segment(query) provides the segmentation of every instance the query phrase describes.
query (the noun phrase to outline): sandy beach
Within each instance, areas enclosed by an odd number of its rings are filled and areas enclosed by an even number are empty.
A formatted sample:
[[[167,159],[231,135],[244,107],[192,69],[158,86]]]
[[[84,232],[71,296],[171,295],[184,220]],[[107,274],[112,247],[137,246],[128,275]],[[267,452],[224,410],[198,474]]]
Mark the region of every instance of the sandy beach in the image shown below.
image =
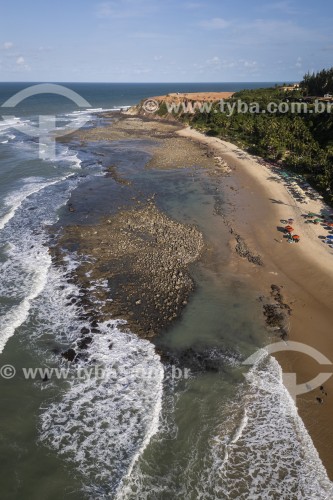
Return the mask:
[[[94,128],[75,134],[82,141],[112,141],[149,138],[152,142],[144,147],[152,155],[145,168],[161,170],[191,168],[195,165],[214,178],[217,191],[223,192],[223,205],[220,224],[230,231],[230,271],[240,277],[256,294],[259,300],[263,296],[262,310],[265,314],[265,303],[272,301],[272,285],[281,291],[281,303],[287,312],[281,324],[268,329],[267,344],[285,339],[285,350],[275,355],[285,373],[296,373],[297,384],[307,384],[320,373],[332,373],[332,366],[320,366],[311,356],[297,352],[287,352],[289,341],[301,342],[306,348],[313,348],[333,362],[333,338],[331,334],[333,318],[332,298],[333,294],[333,251],[322,239],[329,234],[328,227],[321,223],[317,225],[306,223],[304,215],[312,212],[319,215],[332,212],[321,200],[308,199],[306,204],[297,200],[278,168],[250,155],[235,145],[219,139],[207,136],[189,127],[183,129],[178,122],[158,121],[139,116],[120,115],[110,127]],[[331,377],[320,391],[320,386],[308,384],[307,392],[296,397],[298,410],[310,434],[329,475],[333,478],[331,417],[333,410],[333,378]],[[300,239],[299,243],[289,244],[283,230],[285,224],[280,221],[294,219],[292,224]],[[107,173],[119,182],[117,170],[114,166]],[[130,320],[125,313],[124,318]],[[121,309],[125,311],[123,303]]]
[[[290,324],[289,340],[300,342],[316,349],[332,361],[333,357],[333,337],[332,333],[333,311],[333,251],[319,238],[328,234],[322,225],[306,224],[302,215],[309,212],[321,213],[328,208],[322,202],[312,200],[306,205],[297,202],[287,190],[281,178],[260,160],[241,150],[236,146],[220,139],[207,137],[189,127],[178,132],[180,136],[211,146],[227,162],[233,173],[223,182],[229,192],[228,198],[233,205],[232,225],[246,240],[250,246],[262,256],[264,266],[246,265],[235,255],[231,264],[242,273],[246,273],[249,280],[254,280],[258,289],[267,290],[273,281],[283,288],[283,293],[292,308]],[[333,436],[331,427],[333,407],[333,377],[324,384],[324,393],[318,388],[297,397],[298,410],[332,479],[333,475],[333,463],[331,450],[333,445]],[[299,353],[284,352],[276,355],[285,372],[297,373],[297,383],[306,383],[322,372],[332,373],[332,366],[321,366],[309,356]],[[293,226],[301,237],[300,244],[288,244],[278,228],[282,226],[280,219],[294,218]],[[323,399],[323,405],[318,402],[317,397]]]

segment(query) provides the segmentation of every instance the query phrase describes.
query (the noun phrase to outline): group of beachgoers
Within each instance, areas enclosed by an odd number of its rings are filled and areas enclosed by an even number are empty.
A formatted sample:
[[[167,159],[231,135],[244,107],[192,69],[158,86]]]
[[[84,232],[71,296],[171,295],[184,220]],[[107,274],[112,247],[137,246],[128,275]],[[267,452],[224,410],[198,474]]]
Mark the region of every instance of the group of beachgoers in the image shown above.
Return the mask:
[[[322,229],[326,231],[325,235],[320,236],[320,239],[331,248],[333,248],[333,213],[329,213],[325,212],[322,214],[316,214],[311,212],[303,215],[304,219],[307,224],[311,223],[317,225],[321,224]]]
[[[327,232],[325,235],[320,236],[320,239],[331,248],[333,248],[333,214],[324,213],[320,215],[310,212],[302,215],[306,224],[310,223],[316,225],[320,224],[323,229]],[[282,231],[286,234],[288,243],[298,243],[300,240],[300,236],[293,231],[295,231],[292,225],[294,221],[293,217],[288,219],[281,219],[280,222],[285,225]]]
[[[330,208],[323,203],[323,196],[310,186],[310,184],[300,175],[284,171],[277,163],[268,163],[264,160],[259,161],[270,169],[275,174],[274,178],[282,181],[287,191],[295,201],[295,205],[299,203],[319,202],[319,206],[311,206],[319,213],[309,212],[302,215],[306,224],[320,225],[326,233],[318,237],[331,248],[333,248],[333,214]],[[301,240],[299,234],[295,234],[293,226],[294,218],[280,219],[280,221],[285,226],[282,230],[286,235],[288,243],[297,243]]]
[[[323,200],[323,196],[319,194],[316,190],[312,188],[310,184],[304,180],[303,176],[296,174],[291,174],[280,170],[279,175],[283,179],[286,189],[293,198],[297,201],[301,203],[306,204],[311,200]]]
[[[281,219],[280,222],[283,224],[287,224],[284,228],[284,232],[287,236],[287,239],[288,243],[299,243],[300,239],[300,237],[299,235],[294,233],[294,229],[291,224],[295,223],[293,218],[290,218],[286,220],[285,219]]]
[[[267,167],[278,176],[285,186],[288,193],[292,196],[294,200],[300,203],[307,204],[312,200],[317,201],[323,201],[323,196],[319,193],[306,181],[302,175],[289,172],[282,170],[281,166],[275,163],[267,163],[264,159],[259,162],[263,164]]]

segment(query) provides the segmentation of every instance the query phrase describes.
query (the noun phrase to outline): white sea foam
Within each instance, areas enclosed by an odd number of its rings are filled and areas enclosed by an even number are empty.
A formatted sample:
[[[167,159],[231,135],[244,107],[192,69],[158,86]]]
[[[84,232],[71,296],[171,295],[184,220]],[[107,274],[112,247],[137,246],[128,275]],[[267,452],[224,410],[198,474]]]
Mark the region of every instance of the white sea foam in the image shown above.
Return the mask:
[[[0,288],[0,294],[10,299],[10,303],[0,321],[0,352],[2,352],[8,340],[14,333],[28,318],[30,309],[33,302],[43,290],[46,284],[49,269],[51,265],[51,258],[45,245],[46,236],[42,226],[56,222],[56,211],[68,198],[69,192],[79,181],[75,179],[69,179],[65,176],[51,181],[39,178],[33,178],[26,181],[21,189],[10,194],[6,199],[6,205],[11,206],[11,210],[1,219],[0,245],[2,245],[5,261],[0,264],[1,279]]]
[[[48,184],[45,179],[39,178],[30,178],[25,182],[23,187],[14,192],[10,193],[4,200],[4,206],[11,208],[8,212],[0,218],[0,229],[3,229],[6,224],[10,221],[15,214],[16,210],[21,206],[23,201],[32,194],[37,192],[47,186]]]
[[[12,120],[6,119],[6,121],[0,121],[0,133],[4,131],[8,131],[8,130],[21,124],[22,124],[22,120],[19,118],[13,118]]]
[[[80,169],[82,165],[82,162],[79,156],[78,152],[75,153],[65,146],[60,147],[62,148],[58,148],[57,155],[56,159],[54,160],[60,162],[64,161],[67,163],[69,163],[72,168]]]
[[[51,258],[46,251],[42,255],[37,256],[39,258],[33,261],[34,269],[32,273],[29,273],[30,287],[28,294],[24,298],[17,306],[13,307],[1,318],[0,327],[1,334],[0,335],[0,352],[1,354],[8,340],[14,333],[16,329],[24,323],[28,317],[31,303],[42,291],[46,283],[48,269],[51,264]],[[28,270],[26,267],[25,269],[26,273]]]
[[[91,357],[90,366],[104,367],[106,378],[99,380],[93,377],[87,380],[72,380],[70,386],[61,399],[50,404],[41,416],[41,440],[56,450],[68,460],[74,462],[81,473],[87,489],[94,498],[107,498],[121,486],[122,479],[130,474],[136,461],[148,444],[153,434],[157,432],[161,403],[162,392],[163,368],[152,344],[129,333],[122,333],[117,320],[99,325],[102,333],[94,335],[89,350]],[[141,373],[147,373],[153,369],[154,377],[144,377]]]
[[[13,119],[7,119],[4,121],[0,121],[0,135],[5,135],[9,137],[11,139],[15,139],[15,135],[13,134],[13,130],[16,130],[24,132],[24,128],[28,125],[31,125],[32,123],[29,119],[25,118],[25,119],[17,117],[13,117]]]
[[[86,110],[82,110],[71,112],[73,113],[66,115],[68,116],[78,114],[89,114],[96,113],[107,112],[115,110],[115,108],[90,108]],[[128,107],[130,107],[129,105]]]
[[[131,473],[135,463],[158,428],[162,393],[163,368],[152,344],[129,333],[122,333],[119,322],[114,321],[100,326],[101,334],[95,334],[87,352],[90,356],[90,364],[103,365],[107,370],[119,366],[122,370],[122,377],[111,375],[107,380],[73,380],[66,392],[44,409],[42,416],[42,440],[77,465],[89,492],[115,492],[124,477]],[[32,178],[23,181],[21,186],[5,198],[1,221],[0,243],[5,260],[0,263],[2,278],[0,285],[0,293],[7,297],[6,312],[2,319],[0,352],[10,337],[19,328],[19,338],[24,339],[29,335],[28,348],[36,348],[40,353],[47,345],[49,358],[60,363],[61,357],[49,351],[50,346],[56,348],[57,343],[70,345],[78,339],[83,326],[89,327],[88,321],[79,319],[81,309],[75,302],[81,291],[72,283],[67,282],[68,275],[77,265],[77,261],[68,256],[66,273],[51,265],[51,259],[45,244],[47,240],[43,227],[56,221],[56,211],[66,200],[79,179],[66,179],[69,173],[56,179]],[[60,151],[60,159],[68,167],[81,166],[77,155],[64,146]],[[23,145],[28,152],[37,145],[32,141],[23,141]],[[155,376],[144,379],[141,374],[152,370]],[[24,153],[19,144],[18,153]],[[95,286],[105,286],[104,282]]]
[[[231,403],[230,422],[234,422],[234,430],[228,431],[230,438],[225,440],[227,424],[220,425],[210,450],[211,458],[206,457],[209,466],[201,479],[201,484],[207,484],[207,490],[203,489],[198,498],[211,498],[212,491],[219,498],[226,498],[244,500],[262,498],[276,498],[284,500],[295,499],[323,500],[333,497],[333,485],[330,480],[292,399],[283,384],[281,368],[274,358],[268,358],[252,368],[250,374],[250,383],[246,384],[241,394],[237,396],[238,403]],[[267,383],[269,391],[264,389]]]
[[[133,106],[129,105],[120,105],[118,106],[113,107],[115,108],[108,109],[104,109],[101,111],[114,112],[118,112],[123,110],[127,110],[131,108]]]
[[[7,195],[4,201],[4,206],[10,208],[0,219],[0,230],[4,228],[7,223],[13,218],[17,210],[21,207],[23,202],[29,197],[33,194],[37,193],[42,190],[49,186],[56,184],[62,181],[72,174],[70,173],[65,176],[60,177],[55,179],[46,181],[45,178],[39,178],[33,177],[25,179],[23,186],[19,189]]]
[[[122,333],[121,322],[113,320],[99,325],[100,333],[93,335],[93,343],[83,353],[89,356],[89,362],[81,360],[77,366],[89,368],[95,367],[105,367],[106,379],[73,379],[66,389],[62,385],[61,396],[43,408],[41,419],[41,441],[55,449],[67,460],[73,462],[80,473],[87,492],[92,497],[106,498],[120,488],[124,479],[130,475],[135,464],[158,429],[162,395],[163,367],[152,344],[129,333]],[[23,326],[20,333],[21,337],[29,333],[29,346],[44,356],[47,347],[49,359],[56,363],[61,363],[61,356],[50,354],[50,347],[60,345],[75,346],[75,342],[80,338],[82,327],[90,327],[89,321],[80,318],[82,310],[76,301],[80,295],[80,289],[67,279],[83,259],[71,254],[64,258],[66,269],[50,266],[47,270],[47,280],[39,294],[30,305],[30,321]],[[16,247],[8,249],[8,258],[15,262]],[[106,282],[97,282],[94,286],[105,287]],[[51,380],[48,385],[56,386]],[[29,249],[29,241],[24,249]],[[38,244],[37,251],[42,249]],[[25,257],[25,271],[27,262]]]
[[[244,413],[238,428],[236,430],[234,435],[231,440],[230,444],[235,444],[241,437],[247,425],[248,421],[247,411],[245,407],[244,412]]]
[[[93,111],[91,108],[84,110],[78,110],[63,114],[58,117],[59,121],[67,122],[61,126],[57,126],[57,134],[61,136],[61,131],[70,131],[74,129],[79,129],[85,125],[91,118],[91,115]]]
[[[329,478],[310,437],[289,394],[283,385],[281,369],[275,359],[268,358],[251,369],[249,381],[244,381],[241,388],[227,404],[223,404],[218,415],[205,412],[205,398],[196,408],[202,408],[200,415],[202,426],[199,432],[191,435],[191,442],[186,451],[174,444],[163,428],[154,440],[154,447],[151,451],[151,462],[138,463],[122,492],[121,500],[150,499],[161,500],[166,497],[175,498],[194,498],[202,500],[222,499],[233,500],[279,499],[284,500],[327,500],[333,498],[333,485]],[[153,459],[173,456],[167,468],[156,466]],[[269,384],[269,393],[265,387],[265,383]],[[194,385],[192,395],[196,392]]]
[[[35,156],[39,148],[41,152],[45,153],[42,142],[31,138],[30,135],[26,136],[25,131],[28,124],[31,127],[38,127],[38,122],[37,118],[33,119],[25,119],[15,118],[15,119],[0,123],[0,135],[4,137],[4,140],[0,143],[8,143],[9,140],[12,141],[17,138],[17,140],[13,142],[14,147],[19,150],[20,153],[26,152],[27,154],[31,153]],[[60,115],[65,122],[70,121],[62,127],[57,126],[57,131],[61,136],[61,130],[67,131],[68,130],[78,129],[85,125],[91,114],[90,110],[78,110],[64,115]],[[81,168],[81,162],[78,157],[78,153],[70,150],[70,148],[60,143],[57,143],[56,148],[56,156],[55,161],[61,162],[65,161],[67,166],[70,165],[74,168]],[[14,129],[20,132],[17,136],[12,133]]]

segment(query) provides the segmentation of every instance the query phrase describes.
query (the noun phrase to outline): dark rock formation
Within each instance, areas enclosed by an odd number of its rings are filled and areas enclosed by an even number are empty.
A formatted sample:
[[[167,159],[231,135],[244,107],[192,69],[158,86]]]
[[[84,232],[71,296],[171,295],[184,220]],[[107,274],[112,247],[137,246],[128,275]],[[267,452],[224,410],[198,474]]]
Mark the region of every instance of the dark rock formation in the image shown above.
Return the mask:
[[[260,255],[256,255],[250,251],[245,241],[240,235],[236,234],[235,237],[237,243],[235,248],[238,255],[242,257],[247,259],[250,263],[261,266],[264,264]]]
[[[180,315],[183,308],[188,302],[189,295],[194,288],[194,284],[188,272],[188,266],[200,256],[204,247],[202,234],[194,227],[176,222],[157,209],[151,197],[144,206],[141,202],[134,208],[127,209],[110,216],[94,226],[67,226],[53,254],[55,259],[61,263],[62,248],[70,247],[74,240],[79,253],[92,257],[83,262],[76,271],[75,277],[69,278],[78,284],[82,293],[77,302],[84,310],[91,327],[90,333],[99,334],[98,324],[113,317],[127,319],[129,329],[143,338],[151,338],[164,329]],[[108,287],[95,287],[90,285],[102,281],[108,283]],[[82,329],[84,335],[90,332]]]
[[[71,362],[73,362],[76,356],[76,351],[73,349],[71,348],[66,351],[62,353],[62,357],[68,361]]]

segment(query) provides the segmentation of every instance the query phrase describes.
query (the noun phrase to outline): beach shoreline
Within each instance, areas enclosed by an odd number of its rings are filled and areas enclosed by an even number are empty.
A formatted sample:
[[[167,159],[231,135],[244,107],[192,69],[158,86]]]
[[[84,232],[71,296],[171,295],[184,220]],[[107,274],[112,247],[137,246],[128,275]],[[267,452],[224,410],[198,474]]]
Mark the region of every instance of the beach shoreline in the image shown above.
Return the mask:
[[[330,267],[333,257],[333,252],[318,238],[323,230],[322,226],[305,224],[302,214],[309,211],[321,211],[323,207],[321,200],[302,205],[296,202],[272,167],[259,158],[253,157],[235,145],[214,137],[209,137],[189,127],[183,129],[179,122],[171,123],[164,120],[124,114],[116,117],[117,125],[114,129],[106,127],[80,131],[76,135],[80,140],[90,142],[132,140],[148,140],[153,142],[144,146],[151,155],[151,160],[146,164],[145,169],[166,169],[199,167],[205,169],[206,174],[214,176],[217,188],[224,195],[221,210],[216,210],[216,215],[221,215],[222,224],[228,228],[230,235],[230,271],[242,278],[262,299],[263,316],[265,312],[264,304],[272,300],[272,292],[278,289],[281,294],[281,304],[291,309],[291,315],[286,318],[288,336],[285,340],[300,342],[317,350],[333,361],[333,339],[329,336],[333,315],[330,299],[333,291],[333,272]],[[311,437],[330,478],[333,478],[331,415],[333,408],[333,382],[332,377],[325,384],[326,397],[318,387],[297,398],[298,411]],[[301,353],[282,352],[275,355],[284,372],[297,374],[297,383],[305,384],[322,372],[328,372],[332,369],[326,366],[322,367],[312,358]],[[289,244],[285,241],[280,220],[293,218],[295,228],[302,238],[299,244]],[[281,334],[274,329],[268,330],[267,344],[281,340]],[[245,251],[238,252],[240,242],[245,242]],[[118,180],[117,168],[110,173]],[[228,216],[224,216],[223,206],[228,207]],[[317,398],[323,399],[324,404],[319,404]]]
[[[333,339],[331,327],[333,319],[332,301],[333,291],[333,253],[318,237],[326,232],[319,226],[305,224],[302,214],[324,208],[324,204],[320,201],[302,205],[293,198],[269,167],[236,146],[220,139],[209,137],[188,127],[177,132],[180,136],[200,142],[215,149],[231,168],[233,174],[224,181],[225,191],[234,207],[232,224],[245,238],[249,245],[262,256],[264,266],[249,266],[246,272],[257,285],[259,291],[268,290],[273,282],[281,287],[288,303],[292,308],[290,323],[289,340],[299,342],[316,349],[330,360],[333,361]],[[331,426],[331,417],[333,409],[333,381],[332,377],[325,383],[324,392],[329,395],[325,397],[318,387],[297,398],[298,411],[308,430],[331,479],[333,479],[333,462],[331,452],[333,441]],[[329,366],[321,366],[310,357],[300,353],[281,352],[275,356],[286,373],[296,373],[298,383],[307,383],[321,372],[332,372]],[[279,220],[293,218],[296,229],[301,236],[300,244],[287,244],[278,228],[281,224]],[[244,273],[244,266],[235,253],[231,265],[239,269],[239,273]],[[317,398],[323,399],[324,404],[319,404]]]

